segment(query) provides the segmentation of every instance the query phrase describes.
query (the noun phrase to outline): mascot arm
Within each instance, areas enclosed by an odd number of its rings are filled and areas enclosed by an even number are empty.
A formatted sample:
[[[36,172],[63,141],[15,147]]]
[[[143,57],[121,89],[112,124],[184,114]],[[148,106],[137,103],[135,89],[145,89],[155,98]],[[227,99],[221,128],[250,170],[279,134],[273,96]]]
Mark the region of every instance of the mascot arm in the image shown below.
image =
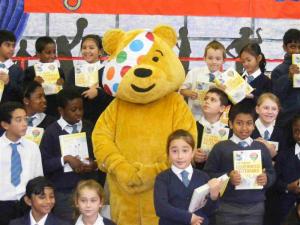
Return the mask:
[[[141,184],[141,180],[137,175],[137,169],[127,161],[124,157],[120,152],[115,142],[116,119],[117,113],[117,101],[115,100],[106,109],[98,120],[93,131],[92,137],[94,153],[99,168],[103,171],[113,175],[121,186],[129,192],[130,187],[137,186]]]

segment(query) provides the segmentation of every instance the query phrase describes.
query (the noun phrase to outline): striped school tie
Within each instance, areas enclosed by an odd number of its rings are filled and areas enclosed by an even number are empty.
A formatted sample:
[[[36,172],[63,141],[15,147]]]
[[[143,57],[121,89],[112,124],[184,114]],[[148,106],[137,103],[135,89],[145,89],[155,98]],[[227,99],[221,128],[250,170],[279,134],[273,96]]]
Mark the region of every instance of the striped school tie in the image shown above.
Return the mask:
[[[245,141],[240,141],[238,144],[240,147],[245,148],[249,146],[247,142]]]
[[[215,75],[213,73],[209,73],[209,82],[213,82],[215,78]]]
[[[34,121],[35,117],[28,117],[27,122],[28,126],[29,126],[33,127],[33,119]]]
[[[187,187],[188,187],[189,183],[190,182],[188,177],[189,173],[185,170],[184,170],[180,173],[181,175],[183,184]]]
[[[68,126],[72,127],[72,133],[78,133],[79,132],[77,128],[77,124],[72,124],[74,125],[68,125]]]
[[[250,76],[247,76],[247,82],[250,83],[254,80],[254,78],[251,74]]]
[[[268,130],[265,130],[264,135],[264,139],[268,141],[270,138],[270,134]]]
[[[19,153],[17,147],[19,144],[20,143],[11,143],[10,145],[12,149],[11,160],[11,184],[16,187],[20,184],[21,181],[20,176],[22,172],[22,167],[21,158]]]

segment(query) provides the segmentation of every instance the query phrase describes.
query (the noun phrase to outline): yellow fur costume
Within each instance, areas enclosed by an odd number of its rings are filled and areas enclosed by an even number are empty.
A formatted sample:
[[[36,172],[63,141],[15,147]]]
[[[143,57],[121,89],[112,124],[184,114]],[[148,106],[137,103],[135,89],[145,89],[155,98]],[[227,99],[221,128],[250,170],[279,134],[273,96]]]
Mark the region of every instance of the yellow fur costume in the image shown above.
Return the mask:
[[[102,114],[96,124],[92,136],[95,155],[99,168],[107,173],[107,179],[109,183],[112,219],[119,225],[158,225],[158,219],[155,214],[153,202],[153,187],[156,175],[168,167],[168,163],[166,151],[166,141],[169,134],[178,129],[184,129],[190,131],[196,138],[196,126],[192,114],[181,96],[176,91],[184,80],[184,70],[178,58],[172,50],[176,43],[176,34],[172,28],[167,26],[158,26],[152,32],[141,30],[135,30],[127,32],[117,29],[106,32],[103,38],[103,45],[106,52],[111,55],[107,67],[113,62],[119,63],[132,56],[126,54],[127,48],[137,52],[144,46],[148,46],[147,52],[141,56],[136,56],[136,65],[127,66],[125,72],[121,68],[122,80],[115,87],[113,83],[110,90],[106,85],[107,92],[115,92],[116,98]],[[112,70],[106,68],[104,75],[108,83],[112,80]]]

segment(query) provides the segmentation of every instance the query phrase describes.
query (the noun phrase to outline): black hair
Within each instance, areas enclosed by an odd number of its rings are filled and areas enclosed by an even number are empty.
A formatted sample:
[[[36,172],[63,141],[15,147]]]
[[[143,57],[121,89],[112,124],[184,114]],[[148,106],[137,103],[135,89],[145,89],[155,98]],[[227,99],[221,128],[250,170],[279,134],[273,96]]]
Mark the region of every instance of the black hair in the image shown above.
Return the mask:
[[[16,42],[16,37],[13,32],[6,30],[0,30],[0,46],[1,46],[3,42],[9,41],[12,42]]]
[[[95,42],[99,50],[101,50],[103,48],[102,44],[102,40],[100,36],[98,35],[92,34],[91,34],[84,36],[82,39],[80,49],[82,49],[82,46],[85,40],[86,41],[88,39],[93,39]]]
[[[265,72],[266,68],[266,60],[264,54],[263,54],[259,45],[260,44],[254,43],[250,43],[248,44],[242,48],[240,52],[239,57],[241,57],[242,53],[245,52],[249,53],[250,54],[255,57],[258,57],[260,54],[262,58],[260,62],[259,63],[259,67],[262,72]]]
[[[221,106],[227,106],[229,104],[229,100],[227,94],[223,91],[221,89],[217,88],[214,87],[214,88],[209,89],[206,94],[209,93],[214,93],[218,95],[221,103]]]
[[[12,117],[12,113],[17,109],[21,109],[25,110],[23,104],[22,104],[19,102],[6,102],[0,105],[0,122],[6,122],[10,124]]]
[[[300,114],[296,114],[292,119],[291,123],[293,127],[293,125],[297,122],[300,121]]]
[[[71,101],[78,98],[82,99],[82,97],[80,93],[76,88],[72,87],[68,87],[63,89],[57,94],[57,106],[63,108],[65,108],[69,101]]]
[[[246,114],[250,115],[253,119],[253,121],[256,119],[255,104],[253,100],[251,99],[245,99],[240,102],[232,106],[229,112],[229,121],[231,121],[233,123],[238,114]]]
[[[55,44],[55,42],[51,37],[47,36],[41,36],[43,37],[39,37],[36,41],[35,44],[35,48],[37,53],[41,53],[45,48],[47,44]]]
[[[48,180],[44,177],[43,176],[39,176],[37,177],[32,179],[28,181],[27,185],[26,186],[26,191],[25,195],[30,199],[33,194],[36,195],[44,194],[44,189],[46,188],[50,188],[54,190],[54,185]]]
[[[28,83],[24,86],[23,91],[23,98],[30,98],[31,94],[39,87],[42,87],[42,85],[36,81],[32,81]]]
[[[292,29],[287,30],[284,35],[283,38],[283,43],[286,47],[288,45],[286,44],[293,43],[299,43],[300,41],[300,31],[297,29],[292,28]]]

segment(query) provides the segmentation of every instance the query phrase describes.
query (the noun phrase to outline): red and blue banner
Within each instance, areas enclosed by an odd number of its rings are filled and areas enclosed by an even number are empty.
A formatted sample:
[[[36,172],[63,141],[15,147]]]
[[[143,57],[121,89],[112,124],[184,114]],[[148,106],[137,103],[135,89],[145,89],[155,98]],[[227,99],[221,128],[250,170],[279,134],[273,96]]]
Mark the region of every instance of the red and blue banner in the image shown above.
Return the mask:
[[[199,16],[215,16],[238,17],[269,18],[300,18],[300,0],[25,0],[25,12],[36,13],[86,13],[109,14],[134,14],[157,15],[176,15]]]

